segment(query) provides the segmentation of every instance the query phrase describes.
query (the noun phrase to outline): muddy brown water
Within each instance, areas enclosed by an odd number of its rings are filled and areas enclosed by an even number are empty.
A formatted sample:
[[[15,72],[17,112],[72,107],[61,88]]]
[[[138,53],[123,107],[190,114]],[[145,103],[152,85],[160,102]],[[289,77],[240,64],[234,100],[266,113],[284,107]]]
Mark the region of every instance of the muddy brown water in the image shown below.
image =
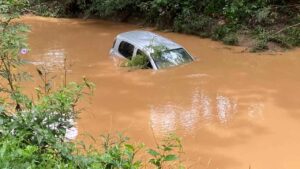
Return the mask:
[[[224,46],[218,42],[187,35],[172,33],[156,32],[184,46],[197,59],[195,63],[158,71],[146,70],[139,70],[131,71],[115,66],[108,54],[115,36],[119,33],[130,30],[143,29],[134,25],[104,21],[71,19],[57,19],[34,17],[24,17],[23,21],[31,25],[31,32],[28,37],[31,51],[25,58],[36,65],[47,64],[54,69],[60,69],[63,59],[66,55],[71,65],[68,75],[69,80],[78,81],[85,76],[97,85],[93,96],[86,99],[78,124],[79,134],[89,133],[96,138],[103,133],[120,131],[131,137],[134,141],[154,145],[154,137],[161,138],[168,133],[175,133],[183,138],[184,153],[184,160],[190,168],[209,169],[299,169],[300,167],[300,48],[280,53],[269,53],[255,54],[244,52],[244,48]]]

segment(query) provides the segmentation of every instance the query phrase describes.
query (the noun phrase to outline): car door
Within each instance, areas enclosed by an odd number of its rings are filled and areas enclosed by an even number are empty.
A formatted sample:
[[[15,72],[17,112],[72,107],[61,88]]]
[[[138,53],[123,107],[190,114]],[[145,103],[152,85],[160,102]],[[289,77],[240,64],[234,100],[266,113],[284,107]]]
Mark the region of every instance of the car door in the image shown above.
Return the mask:
[[[135,56],[138,55],[146,56],[148,58],[148,62],[147,66],[150,70],[151,69],[157,70],[157,68],[155,64],[155,63],[151,57],[150,57],[145,53],[141,50],[140,49],[136,49],[135,52],[134,56],[135,54]]]

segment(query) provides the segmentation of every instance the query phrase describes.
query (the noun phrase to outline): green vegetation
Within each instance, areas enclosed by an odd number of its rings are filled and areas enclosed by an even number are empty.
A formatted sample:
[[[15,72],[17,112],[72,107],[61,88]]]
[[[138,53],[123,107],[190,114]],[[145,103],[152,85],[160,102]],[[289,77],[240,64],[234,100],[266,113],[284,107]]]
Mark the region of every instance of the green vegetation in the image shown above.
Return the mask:
[[[127,60],[120,66],[128,67],[134,69],[149,69],[149,58],[147,56],[143,55],[138,55],[134,56],[131,60]]]
[[[128,67],[132,69],[149,69],[150,62],[148,57],[143,53],[142,54],[138,54],[135,56],[130,60],[126,60],[121,66]],[[162,52],[166,51],[168,49],[164,46],[160,45],[156,46],[154,45],[149,45],[146,49],[154,52],[151,54],[153,59],[159,59],[163,60],[164,59],[162,56]],[[154,43],[155,39],[154,40],[153,38],[152,43]]]
[[[182,148],[181,141],[179,138],[174,135],[170,135],[162,142],[165,142],[161,145],[157,144],[157,148],[156,150],[152,149],[148,149],[148,153],[153,157],[148,161],[159,169],[163,168],[164,164],[164,163],[176,160],[180,159],[178,158],[180,157],[172,153],[172,151],[177,150],[179,155],[180,154],[181,154],[183,150]],[[179,169],[183,169],[184,168],[182,165],[178,165]]]
[[[36,88],[37,95],[36,99],[26,96],[22,91],[20,82],[30,79],[30,75],[22,71],[21,67],[23,63],[21,55],[27,52],[26,38],[27,26],[19,23],[15,20],[23,10],[26,5],[25,0],[9,0],[0,2],[0,82],[0,168],[35,169],[47,168],[80,169],[90,168],[101,169],[135,169],[145,167],[152,165],[158,168],[162,168],[166,167],[171,168],[181,167],[179,159],[182,148],[180,140],[176,137],[172,136],[168,137],[161,145],[157,144],[157,149],[148,149],[142,144],[132,144],[128,138],[119,134],[115,137],[108,135],[102,137],[103,141],[101,147],[88,147],[82,143],[70,142],[66,137],[67,130],[75,126],[74,122],[77,118],[78,112],[76,105],[85,94],[89,94],[93,91],[94,85],[84,78],[82,83],[67,83],[66,78],[60,88],[56,89],[52,88],[49,76],[49,72],[43,67],[36,69],[43,82],[43,84]],[[153,156],[148,163],[143,163],[142,159],[136,159],[136,154],[141,151],[149,152],[149,156]]]
[[[62,3],[58,1],[51,1],[39,0],[30,1],[30,2],[28,6],[26,11],[24,12],[29,12],[34,14],[43,16],[48,17],[52,17],[63,16],[65,13],[66,12]]]
[[[296,0],[259,0],[255,1],[251,0],[161,0],[91,0],[69,0],[62,2],[55,0],[31,0],[31,5],[36,12],[35,13],[48,16],[83,16],[87,17],[91,16],[122,21],[138,20],[148,25],[153,25],[161,29],[167,29],[179,32],[197,35],[203,37],[210,37],[215,40],[220,40],[229,45],[237,45],[242,43],[238,37],[245,34],[249,39],[255,40],[249,47],[253,47],[253,51],[264,50],[268,49],[268,43],[274,43],[284,48],[289,48],[299,46],[300,16],[300,3]],[[263,35],[255,33],[257,28],[262,29],[267,33]],[[47,10],[43,6],[51,7]]]

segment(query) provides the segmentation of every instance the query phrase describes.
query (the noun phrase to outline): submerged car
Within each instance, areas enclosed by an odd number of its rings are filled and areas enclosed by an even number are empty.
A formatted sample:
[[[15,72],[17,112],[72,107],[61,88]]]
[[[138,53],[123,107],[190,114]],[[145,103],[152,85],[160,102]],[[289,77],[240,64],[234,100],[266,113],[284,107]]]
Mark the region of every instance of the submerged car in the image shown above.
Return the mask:
[[[139,56],[145,56],[148,60],[147,67],[156,70],[179,65],[192,62],[195,60],[183,47],[176,43],[168,39],[154,33],[146,31],[129,31],[131,32],[120,33],[116,38],[110,51],[110,55],[114,57],[119,57],[124,58],[130,60],[134,59],[134,57]]]

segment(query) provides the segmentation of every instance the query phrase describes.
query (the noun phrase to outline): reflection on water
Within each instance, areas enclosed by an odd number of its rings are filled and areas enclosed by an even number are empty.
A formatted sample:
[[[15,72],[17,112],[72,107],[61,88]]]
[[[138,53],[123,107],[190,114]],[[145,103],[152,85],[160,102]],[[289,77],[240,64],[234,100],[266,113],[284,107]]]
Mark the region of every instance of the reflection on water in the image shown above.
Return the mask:
[[[202,111],[202,115],[204,119],[210,119],[211,117],[211,113],[212,115],[211,110],[212,112],[211,107],[211,100],[208,96],[203,94],[203,92],[200,93],[198,90],[193,97],[193,102],[195,103],[199,103],[193,106],[195,107],[201,105],[200,108],[199,106],[201,113]]]
[[[253,119],[261,119],[265,118],[263,116],[264,104],[260,103],[255,103],[251,105],[248,108],[248,116]]]
[[[220,95],[219,94],[216,98],[217,106],[218,117],[221,123],[225,123],[229,120],[231,115],[236,112],[237,104],[238,103],[234,100],[231,100],[227,97]]]
[[[153,129],[155,133],[166,132],[164,133],[172,132],[175,130],[176,124],[176,116],[178,111],[177,108],[170,104],[167,104],[167,105],[159,107],[157,107],[151,106],[150,111],[150,122]]]
[[[56,70],[61,69],[63,68],[64,62],[66,56],[65,54],[65,50],[63,49],[49,49],[43,54],[39,57],[38,56],[39,60],[30,62],[31,63],[35,65],[40,65],[45,66],[46,69],[47,67],[47,70],[52,71]]]
[[[214,96],[208,95],[205,91],[201,90],[196,90],[193,94],[191,98],[191,103],[189,107],[180,106],[180,104],[176,103],[169,102],[165,105],[161,105],[157,106],[152,105],[150,108],[150,124],[156,134],[161,135],[176,131],[177,130],[185,130],[186,133],[193,133],[199,123],[208,123],[213,121],[221,125],[226,125],[233,117],[237,112],[238,106],[238,100],[228,96],[219,93]],[[252,104],[248,107],[248,116],[262,116],[263,104],[256,103]]]

